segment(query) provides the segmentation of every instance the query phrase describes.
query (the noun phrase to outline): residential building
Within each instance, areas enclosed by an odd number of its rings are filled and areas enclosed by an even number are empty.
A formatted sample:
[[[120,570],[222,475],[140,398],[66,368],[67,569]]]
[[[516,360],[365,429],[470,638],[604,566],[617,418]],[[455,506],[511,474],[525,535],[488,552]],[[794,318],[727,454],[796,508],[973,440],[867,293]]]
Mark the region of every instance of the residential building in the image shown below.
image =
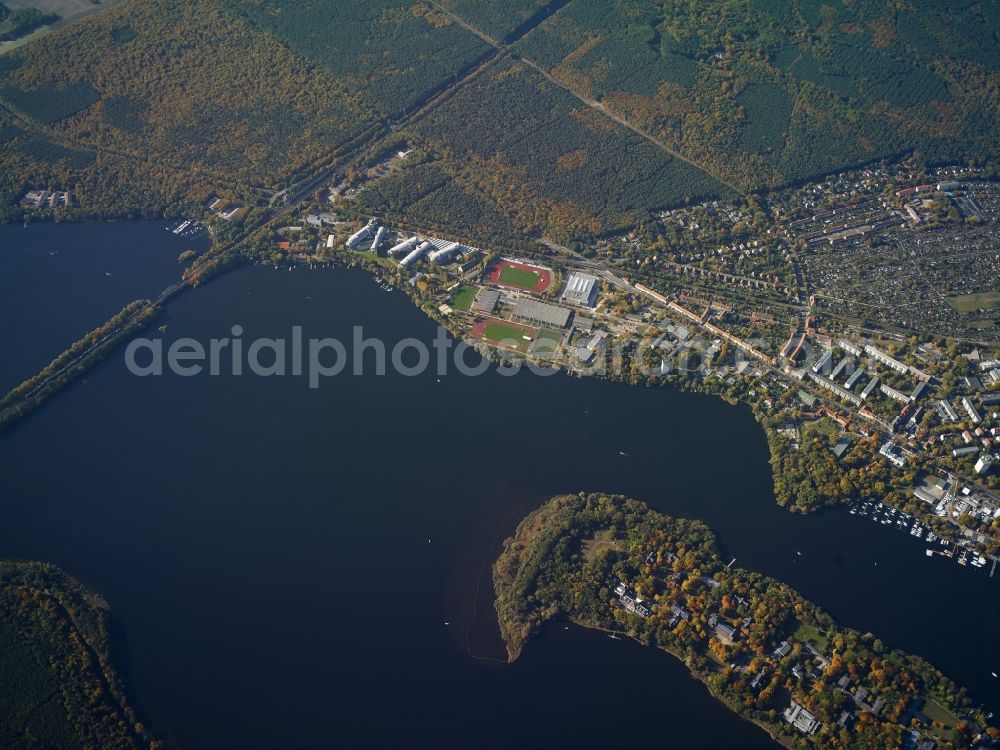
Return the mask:
[[[910,370],[909,366],[895,359],[884,352],[871,345],[866,345],[864,351],[877,361],[902,374],[908,374]]]
[[[987,453],[983,453],[976,462],[975,469],[978,475],[982,476],[989,473],[995,461],[995,459],[993,455]]]
[[[785,720],[797,729],[805,734],[813,734],[820,728],[821,724],[815,716],[795,701],[793,699],[789,708],[785,709],[783,713]]]
[[[971,400],[967,397],[962,397],[961,402],[967,413],[970,419],[974,424],[978,424],[982,421],[982,417],[976,409]]]
[[[905,457],[900,448],[891,441],[889,441],[880,446],[879,453],[890,461],[894,465],[898,468],[904,467],[906,463]]]

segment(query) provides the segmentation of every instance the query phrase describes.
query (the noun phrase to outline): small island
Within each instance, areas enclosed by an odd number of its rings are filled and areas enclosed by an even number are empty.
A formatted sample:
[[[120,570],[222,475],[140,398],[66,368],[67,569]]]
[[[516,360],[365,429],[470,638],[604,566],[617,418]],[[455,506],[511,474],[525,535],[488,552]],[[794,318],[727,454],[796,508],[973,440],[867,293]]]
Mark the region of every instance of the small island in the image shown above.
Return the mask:
[[[788,748],[967,748],[999,735],[962,689],[921,658],[892,649],[874,636],[841,627],[825,612],[782,582],[722,561],[713,532],[699,521],[670,518],[626,497],[584,493],[556,497],[525,518],[505,546],[493,569],[500,627],[511,661],[517,659],[526,641],[548,621],[559,620],[626,635],[646,645],[661,648],[680,659],[717,699]]]

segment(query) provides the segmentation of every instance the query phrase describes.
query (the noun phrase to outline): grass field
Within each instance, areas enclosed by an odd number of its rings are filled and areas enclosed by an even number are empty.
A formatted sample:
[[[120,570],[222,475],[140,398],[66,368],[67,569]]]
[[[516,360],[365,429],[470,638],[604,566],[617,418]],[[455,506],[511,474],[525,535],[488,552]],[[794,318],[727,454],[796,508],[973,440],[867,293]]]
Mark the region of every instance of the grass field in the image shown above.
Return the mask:
[[[463,285],[454,292],[451,302],[451,306],[456,310],[465,311],[469,310],[476,296],[477,288],[469,285]]]
[[[827,637],[815,627],[805,624],[801,624],[794,634],[794,638],[802,642],[810,642],[821,651],[825,650],[827,646]]]
[[[832,444],[839,435],[839,427],[834,420],[826,418],[825,418],[804,423],[801,428],[801,435],[803,442],[812,437],[817,437]]]
[[[991,309],[1000,307],[1000,291],[987,292],[967,294],[947,298],[948,303],[957,311],[961,313],[969,313],[981,309]]]
[[[505,348],[509,348],[519,352],[526,352],[532,342],[524,339],[523,336],[527,335],[534,339],[537,332],[532,329],[528,329],[505,323],[491,321],[485,325],[482,337],[486,341],[497,344],[502,344]]]
[[[585,561],[589,562],[594,559],[599,552],[603,550],[610,550],[622,553],[625,549],[625,540],[617,538],[612,530],[597,530],[592,538],[581,540],[581,547],[582,555]]]
[[[542,329],[538,331],[535,341],[531,342],[529,349],[529,353],[545,358],[553,358],[558,350],[563,337],[563,333],[546,329]]]
[[[540,278],[540,274],[536,271],[510,266],[505,266],[501,271],[499,275],[498,280],[502,283],[530,290],[535,288],[539,282]]]

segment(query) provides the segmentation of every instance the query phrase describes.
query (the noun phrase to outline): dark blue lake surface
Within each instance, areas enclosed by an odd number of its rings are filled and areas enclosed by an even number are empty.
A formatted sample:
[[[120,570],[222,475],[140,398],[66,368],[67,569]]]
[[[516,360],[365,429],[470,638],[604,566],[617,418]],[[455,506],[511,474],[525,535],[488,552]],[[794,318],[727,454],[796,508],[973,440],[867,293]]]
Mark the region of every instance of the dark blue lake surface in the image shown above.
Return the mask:
[[[311,391],[302,377],[133,377],[119,354],[0,440],[0,556],[52,560],[109,599],[124,636],[128,679],[149,722],[187,748],[323,748],[355,745],[465,747],[620,746],[624,725],[655,732],[675,747],[774,747],[767,735],[729,714],[667,654],[602,635],[553,626],[511,666],[476,658],[502,655],[489,592],[489,569],[501,540],[526,512],[556,493],[597,490],[629,494],[664,512],[706,520],[739,564],[784,579],[851,627],[878,633],[888,644],[922,654],[991,705],[1000,703],[991,673],[1000,663],[1000,646],[990,634],[1000,618],[995,582],[926,555],[909,537],[840,512],[801,518],[774,505],[765,437],[746,409],[675,390],[647,390],[557,376],[337,376]],[[351,339],[354,324],[391,344],[409,336],[430,342],[437,328],[399,292],[384,293],[362,271],[244,268],[178,298],[166,312],[166,343],[187,335],[204,342],[242,325],[244,338],[288,336],[294,324],[307,336]],[[531,421],[519,418],[522,404],[535,405]]]
[[[165,231],[165,221],[145,221],[107,224],[60,224],[0,225],[0,349],[0,392],[5,392],[45,366],[67,346],[106,321],[127,303],[139,298],[154,297],[179,278],[182,267],[176,260],[184,249],[204,250],[208,245],[207,237],[196,239],[181,237]]]

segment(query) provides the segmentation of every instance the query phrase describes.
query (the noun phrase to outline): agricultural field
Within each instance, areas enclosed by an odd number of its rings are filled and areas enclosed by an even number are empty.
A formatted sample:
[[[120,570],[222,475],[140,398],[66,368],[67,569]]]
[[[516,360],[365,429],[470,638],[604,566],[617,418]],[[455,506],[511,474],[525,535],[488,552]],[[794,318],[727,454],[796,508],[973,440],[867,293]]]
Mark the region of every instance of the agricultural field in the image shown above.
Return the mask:
[[[771,0],[749,4],[714,0],[698,3],[656,3],[651,0],[571,0],[515,43],[519,54],[544,68],[581,96],[593,98],[698,164],[750,191],[825,174],[849,166],[917,150],[930,159],[990,158],[1000,148],[1000,122],[998,118],[1000,5],[979,0],[916,1],[900,11],[891,0]]]
[[[59,20],[59,16],[33,7],[18,8],[16,3],[6,4],[0,2],[0,43],[9,43],[27,36],[37,29],[53,24]]]
[[[542,236],[563,243],[620,233],[648,221],[657,211],[831,173],[838,168],[915,151],[926,161],[995,159],[1000,150],[1000,85],[997,5],[983,0],[911,0],[903,11],[889,0],[770,0],[752,3],[711,0],[696,5],[645,0],[446,0],[442,5],[404,0],[278,2],[274,0],[196,0],[173,4],[126,0],[0,56],[0,102],[6,110],[0,159],[1,216],[15,215],[7,198],[35,185],[72,189],[81,196],[80,211],[102,216],[153,215],[188,209],[224,189],[257,206],[322,164],[388,133],[388,126],[406,118],[389,137],[406,139],[424,157],[367,187],[358,197],[359,210],[514,249]],[[507,52],[498,52],[442,11],[443,6],[552,74],[568,91]],[[652,138],[616,122],[578,97],[591,98]]]
[[[88,81],[79,81],[71,84],[63,85],[49,83],[31,90],[23,90],[14,85],[5,86],[0,92],[0,96],[16,108],[30,117],[46,125],[50,125],[66,118],[96,103],[101,97]]]

